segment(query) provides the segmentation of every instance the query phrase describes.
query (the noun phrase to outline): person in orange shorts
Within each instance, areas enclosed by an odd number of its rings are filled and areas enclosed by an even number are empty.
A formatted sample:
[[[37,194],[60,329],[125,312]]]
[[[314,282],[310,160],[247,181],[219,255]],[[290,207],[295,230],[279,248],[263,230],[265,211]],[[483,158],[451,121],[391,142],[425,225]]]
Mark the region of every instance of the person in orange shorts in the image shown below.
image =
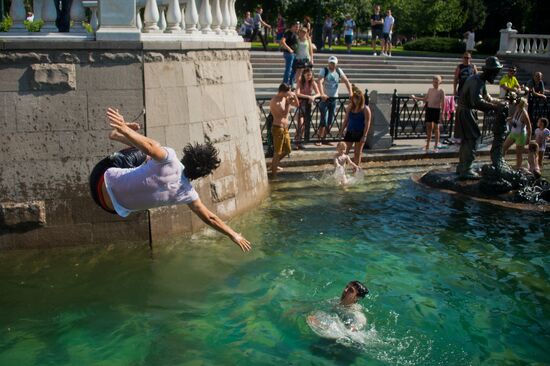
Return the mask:
[[[289,84],[281,83],[276,94],[270,101],[270,111],[273,118],[273,122],[271,130],[274,149],[274,153],[271,164],[272,178],[277,176],[278,171],[282,170],[278,165],[281,159],[290,154],[291,150],[291,142],[288,127],[289,123],[288,116],[291,106],[298,107],[299,103],[298,99],[295,93],[290,90]]]

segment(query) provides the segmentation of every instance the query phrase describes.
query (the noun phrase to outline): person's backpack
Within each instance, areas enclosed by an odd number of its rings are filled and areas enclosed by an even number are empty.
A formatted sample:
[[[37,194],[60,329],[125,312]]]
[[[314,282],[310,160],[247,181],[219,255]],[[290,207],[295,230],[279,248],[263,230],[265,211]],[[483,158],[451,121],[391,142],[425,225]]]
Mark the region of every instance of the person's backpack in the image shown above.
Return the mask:
[[[325,66],[324,69],[324,78],[326,78],[327,77],[329,72],[328,67]],[[342,74],[342,72],[339,67],[336,67],[336,70],[338,74],[338,77],[341,78]]]

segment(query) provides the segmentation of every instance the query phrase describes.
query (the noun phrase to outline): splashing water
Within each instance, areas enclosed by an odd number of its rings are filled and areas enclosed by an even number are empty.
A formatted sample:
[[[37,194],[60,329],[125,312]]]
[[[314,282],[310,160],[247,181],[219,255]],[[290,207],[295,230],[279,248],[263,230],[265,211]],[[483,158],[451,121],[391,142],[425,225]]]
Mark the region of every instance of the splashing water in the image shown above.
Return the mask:
[[[346,173],[344,167],[339,166],[334,169],[327,169],[321,172],[320,177],[314,176],[310,179],[316,184],[323,187],[332,186],[341,186],[346,187],[358,185],[363,181],[365,174],[364,169],[359,169],[352,174],[351,176]]]

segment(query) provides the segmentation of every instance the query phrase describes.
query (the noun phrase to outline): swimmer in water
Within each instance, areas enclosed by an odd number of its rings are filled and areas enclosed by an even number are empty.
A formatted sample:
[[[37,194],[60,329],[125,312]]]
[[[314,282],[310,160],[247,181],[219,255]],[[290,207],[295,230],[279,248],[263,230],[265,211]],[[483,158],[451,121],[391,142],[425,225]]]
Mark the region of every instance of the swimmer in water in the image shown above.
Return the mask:
[[[307,317],[307,322],[317,334],[326,338],[341,338],[340,334],[345,336],[345,332],[338,328],[341,323],[348,331],[355,332],[363,330],[367,321],[365,316],[361,310],[361,306],[358,303],[359,300],[364,298],[369,292],[366,286],[362,283],[358,281],[352,281],[347,284],[342,293],[340,298],[339,305],[335,309],[339,322],[333,319],[330,315],[319,311]]]
[[[339,141],[336,147],[337,152],[334,158],[335,170],[334,175],[340,185],[344,185],[344,186],[348,184],[348,179],[345,173],[345,169],[348,162],[353,168],[354,173],[361,168],[353,162],[349,156],[345,153],[347,145],[344,141]]]

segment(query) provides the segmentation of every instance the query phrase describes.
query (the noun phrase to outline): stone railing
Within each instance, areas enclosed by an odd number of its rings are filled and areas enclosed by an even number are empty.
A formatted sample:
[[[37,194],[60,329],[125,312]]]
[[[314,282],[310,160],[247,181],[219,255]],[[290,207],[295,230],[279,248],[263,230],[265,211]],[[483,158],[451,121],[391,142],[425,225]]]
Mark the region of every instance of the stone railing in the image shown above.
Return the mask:
[[[541,57],[550,57],[550,35],[517,34],[517,30],[512,29],[512,23],[509,22],[506,29],[501,30],[500,45],[498,55],[515,55]]]
[[[235,10],[235,0],[95,0],[91,1],[81,0],[73,0],[70,12],[72,26],[69,33],[59,33],[55,24],[57,13],[54,0],[33,0],[34,20],[43,20],[44,24],[38,33],[27,33],[24,24],[26,16],[24,0],[12,0],[9,12],[14,24],[7,33],[0,33],[0,40],[14,38],[39,38],[47,35],[49,39],[83,39],[118,41],[223,41],[243,42],[236,30],[238,20]],[[87,32],[83,25],[84,21],[89,22],[92,32]],[[86,9],[90,10],[91,17],[86,17]]]

